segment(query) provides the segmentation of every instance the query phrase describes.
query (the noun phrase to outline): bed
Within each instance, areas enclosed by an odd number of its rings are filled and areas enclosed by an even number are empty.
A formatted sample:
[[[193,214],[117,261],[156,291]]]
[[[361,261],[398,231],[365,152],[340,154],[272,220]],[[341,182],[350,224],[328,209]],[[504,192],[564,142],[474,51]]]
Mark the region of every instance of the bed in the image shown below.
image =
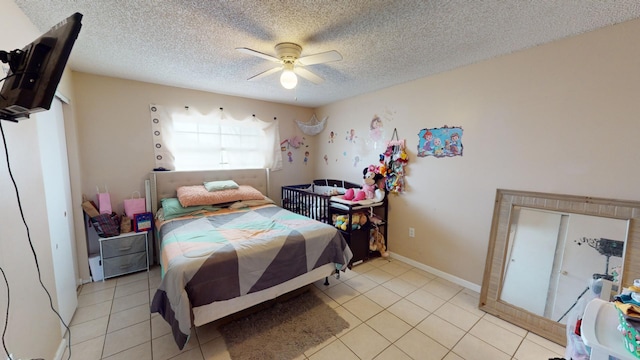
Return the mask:
[[[157,219],[155,233],[159,261],[162,268],[162,280],[153,297],[151,311],[160,313],[171,327],[176,344],[182,349],[188,341],[193,326],[200,326],[292,291],[327,277],[346,267],[353,255],[342,235],[334,227],[294,213],[270,203],[268,199],[263,202],[242,201],[231,206],[216,206],[191,214],[170,219]],[[268,172],[261,169],[187,172],[155,172],[150,175],[151,203],[154,214],[160,209],[161,198],[176,198],[176,189],[184,185],[195,185],[218,180],[233,180],[242,187],[248,185],[268,196]]]

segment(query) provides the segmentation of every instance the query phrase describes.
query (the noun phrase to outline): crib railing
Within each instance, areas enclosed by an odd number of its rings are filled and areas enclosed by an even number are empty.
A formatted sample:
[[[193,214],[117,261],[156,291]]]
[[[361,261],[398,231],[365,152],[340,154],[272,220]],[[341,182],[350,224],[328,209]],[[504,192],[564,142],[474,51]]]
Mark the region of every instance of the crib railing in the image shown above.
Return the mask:
[[[314,189],[310,184],[302,184],[304,185],[282,186],[282,207],[288,210],[325,223],[330,223],[328,207],[330,196],[313,193],[310,189]]]

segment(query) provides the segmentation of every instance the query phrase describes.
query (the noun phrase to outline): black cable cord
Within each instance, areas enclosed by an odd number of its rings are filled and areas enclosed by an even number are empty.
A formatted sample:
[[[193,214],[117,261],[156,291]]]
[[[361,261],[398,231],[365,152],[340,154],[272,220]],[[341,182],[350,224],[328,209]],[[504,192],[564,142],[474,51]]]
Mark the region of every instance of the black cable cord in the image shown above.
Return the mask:
[[[71,360],[71,332],[68,325],[64,321],[59,313],[55,310],[50,292],[47,289],[42,280],[41,273],[36,252],[31,239],[28,225],[27,224],[22,207],[18,187],[11,170],[7,144],[2,123],[0,121],[0,132],[2,136],[6,159],[8,172],[15,189],[18,206],[24,226],[26,230],[28,242],[30,246],[33,256],[37,271],[39,283],[47,295],[51,309],[57,316],[65,328],[68,334],[68,347],[69,351],[68,356],[68,360]],[[2,340],[4,346],[4,333],[3,331]],[[8,320],[8,314],[7,316],[7,322]]]
[[[10,300],[10,289],[9,284],[4,271],[0,265],[0,272],[1,272],[5,282],[7,290],[7,304],[5,316],[5,323],[3,328],[2,337],[2,344],[5,352],[7,356],[7,358],[10,358],[10,353],[6,345],[5,338],[6,333],[8,325],[9,318]]]

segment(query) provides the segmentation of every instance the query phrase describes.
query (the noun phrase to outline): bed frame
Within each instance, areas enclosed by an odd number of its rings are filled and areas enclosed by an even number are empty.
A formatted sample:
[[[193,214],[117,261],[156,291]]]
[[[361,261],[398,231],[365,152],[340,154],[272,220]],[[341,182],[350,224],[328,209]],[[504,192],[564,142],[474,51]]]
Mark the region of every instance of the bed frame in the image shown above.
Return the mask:
[[[186,171],[155,171],[150,174],[151,203],[153,214],[157,211],[161,198],[176,197],[176,189],[180,186],[201,184],[207,181],[232,180],[241,185],[250,185],[268,196],[269,182],[269,171],[265,169],[244,169],[238,170]],[[206,305],[193,308],[194,322],[195,327],[203,325],[272,299],[320,280],[325,281],[335,270],[335,265],[327,264],[279,285],[260,291],[229,300],[219,301]],[[156,239],[156,249],[159,249],[159,239]]]

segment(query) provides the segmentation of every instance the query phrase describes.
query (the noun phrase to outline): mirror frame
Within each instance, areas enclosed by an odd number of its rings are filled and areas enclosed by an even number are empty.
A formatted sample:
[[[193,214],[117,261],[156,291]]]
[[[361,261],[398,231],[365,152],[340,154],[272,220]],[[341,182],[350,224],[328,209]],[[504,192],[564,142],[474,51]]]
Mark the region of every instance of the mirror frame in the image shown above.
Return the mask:
[[[623,272],[621,282],[622,287],[627,287],[633,284],[633,279],[640,278],[640,201],[632,201],[523,191],[497,189],[492,223],[484,274],[480,297],[479,308],[499,318],[514,324],[561,345],[566,346],[566,330],[565,325],[532,313],[526,310],[504,302],[499,299],[500,292],[504,274],[508,236],[513,210],[515,206],[561,212],[605,217],[630,221],[625,246],[625,253],[623,259]]]

